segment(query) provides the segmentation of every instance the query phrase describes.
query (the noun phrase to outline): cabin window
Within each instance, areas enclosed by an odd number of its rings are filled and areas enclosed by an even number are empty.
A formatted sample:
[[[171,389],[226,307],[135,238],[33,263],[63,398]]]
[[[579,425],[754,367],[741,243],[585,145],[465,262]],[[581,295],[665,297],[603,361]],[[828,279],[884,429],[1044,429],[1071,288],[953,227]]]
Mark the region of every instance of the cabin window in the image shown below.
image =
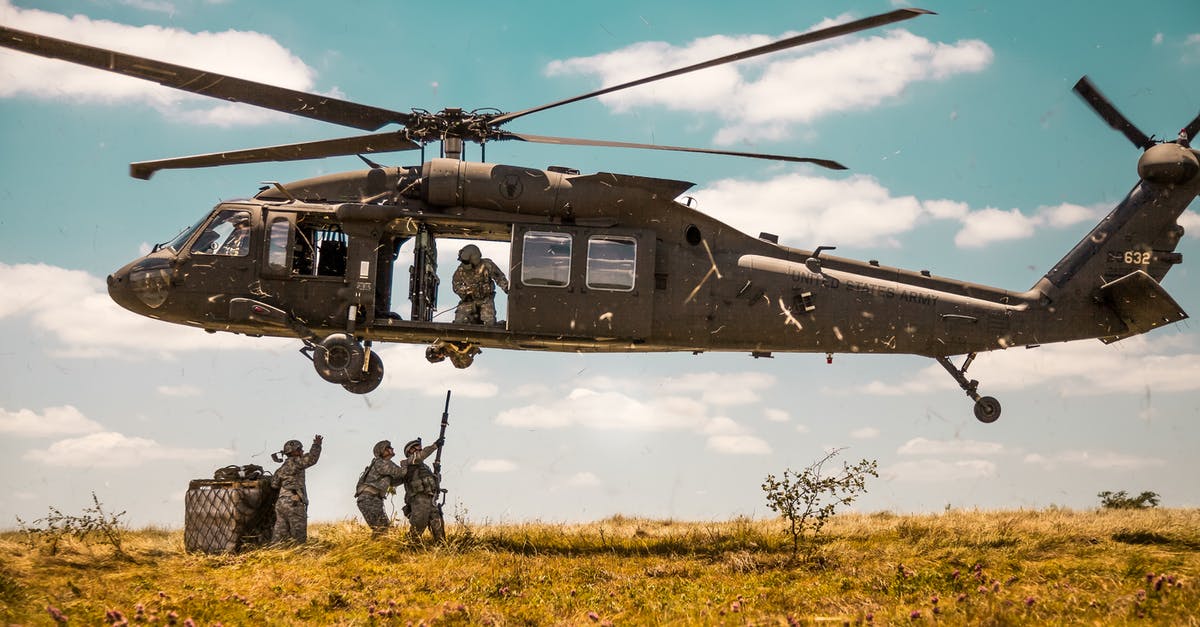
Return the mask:
[[[291,244],[290,240],[291,230],[290,222],[286,216],[272,219],[268,231],[268,242],[267,265],[270,272],[277,274],[286,274],[291,268],[288,258]]]
[[[586,284],[590,289],[616,291],[632,291],[635,285],[637,241],[631,237],[609,236],[605,235],[589,237],[587,259]]]
[[[564,287],[569,284],[572,248],[572,236],[568,234],[544,232],[526,232],[523,239],[522,268],[522,284],[533,286]]]
[[[249,212],[242,210],[221,210],[192,246],[192,253],[199,254],[242,257],[248,255],[250,250],[250,243],[251,221]]]

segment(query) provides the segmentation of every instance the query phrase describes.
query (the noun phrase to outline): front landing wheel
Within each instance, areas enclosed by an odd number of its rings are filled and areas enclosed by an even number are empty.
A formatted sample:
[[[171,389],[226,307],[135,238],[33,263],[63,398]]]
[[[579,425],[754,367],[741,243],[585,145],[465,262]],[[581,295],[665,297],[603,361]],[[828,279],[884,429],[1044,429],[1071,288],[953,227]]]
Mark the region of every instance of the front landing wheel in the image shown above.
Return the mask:
[[[974,406],[974,413],[976,418],[983,423],[990,423],[994,422],[1000,417],[1001,411],[1001,407],[1000,403],[996,398],[989,396],[985,396],[978,399]]]

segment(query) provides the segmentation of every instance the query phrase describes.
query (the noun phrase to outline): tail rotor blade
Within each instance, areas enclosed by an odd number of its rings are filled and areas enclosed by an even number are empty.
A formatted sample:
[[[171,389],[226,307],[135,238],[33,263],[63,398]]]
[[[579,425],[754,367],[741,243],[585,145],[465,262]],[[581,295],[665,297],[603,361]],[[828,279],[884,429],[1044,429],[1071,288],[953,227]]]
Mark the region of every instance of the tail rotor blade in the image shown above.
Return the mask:
[[[1194,142],[1197,133],[1200,133],[1200,115],[1197,115],[1183,130],[1186,134],[1189,142]]]
[[[1135,126],[1116,109],[1111,103],[1091,82],[1087,76],[1083,76],[1074,87],[1074,91],[1090,105],[1093,109],[1109,126],[1125,135],[1135,146],[1144,150],[1154,145],[1153,141]]]

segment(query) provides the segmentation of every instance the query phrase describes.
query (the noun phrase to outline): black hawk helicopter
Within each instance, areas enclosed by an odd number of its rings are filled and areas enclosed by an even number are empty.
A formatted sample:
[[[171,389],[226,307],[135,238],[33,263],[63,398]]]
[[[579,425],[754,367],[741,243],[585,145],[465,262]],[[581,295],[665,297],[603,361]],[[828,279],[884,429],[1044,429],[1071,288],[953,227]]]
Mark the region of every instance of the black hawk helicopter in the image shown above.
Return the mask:
[[[1200,157],[1187,143],[1200,129],[1200,115],[1171,142],[1156,141],[1135,128],[1084,76],[1074,88],[1105,121],[1143,150],[1134,189],[1029,291],[1015,292],[826,254],[825,245],[811,251],[781,246],[768,233],[753,238],[677,200],[692,183],[603,172],[587,175],[565,168],[540,169],[461,160],[464,142],[510,141],[697,152],[845,168],[834,161],[779,155],[534,135],[510,131],[501,126],[534,113],[643,84],[929,14],[923,9],[901,9],[795,36],[719,58],[515,112],[455,109],[401,112],[282,88],[1,27],[0,46],[160,83],[169,87],[368,131],[396,124],[395,130],[335,139],[134,163],[130,174],[147,180],[156,170],[359,155],[369,168],[264,187],[251,199],[221,202],[191,228],[108,276],[109,295],[123,307],[150,318],[216,331],[300,338],[320,377],[360,394],[377,388],[385,371],[372,342],[426,343],[426,358],[467,368],[482,348],[584,352],[746,351],[757,357],[777,352],[902,353],[930,356],[943,366],[972,400],[977,419],[989,423],[1000,417],[1000,402],[981,394],[965,373],[978,352],[1091,338],[1111,343],[1188,317],[1159,283],[1183,255],[1174,251],[1184,233],[1176,220],[1200,191]],[[446,238],[510,243],[508,321],[492,324],[436,322],[437,240]],[[409,320],[391,313],[393,267],[401,244],[413,240]],[[385,167],[362,155],[420,149],[440,141],[443,155],[412,167]],[[960,367],[949,358],[966,355]]]

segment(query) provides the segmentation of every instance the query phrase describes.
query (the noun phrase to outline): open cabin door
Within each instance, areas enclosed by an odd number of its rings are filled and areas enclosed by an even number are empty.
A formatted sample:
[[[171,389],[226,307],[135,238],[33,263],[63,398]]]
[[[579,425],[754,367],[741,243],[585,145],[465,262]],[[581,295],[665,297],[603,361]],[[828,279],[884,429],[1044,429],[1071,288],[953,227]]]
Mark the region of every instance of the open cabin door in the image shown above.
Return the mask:
[[[508,309],[510,332],[571,337],[587,337],[638,340],[649,336],[653,319],[655,237],[653,232],[644,230],[575,227],[514,226],[511,260],[512,273]]]

